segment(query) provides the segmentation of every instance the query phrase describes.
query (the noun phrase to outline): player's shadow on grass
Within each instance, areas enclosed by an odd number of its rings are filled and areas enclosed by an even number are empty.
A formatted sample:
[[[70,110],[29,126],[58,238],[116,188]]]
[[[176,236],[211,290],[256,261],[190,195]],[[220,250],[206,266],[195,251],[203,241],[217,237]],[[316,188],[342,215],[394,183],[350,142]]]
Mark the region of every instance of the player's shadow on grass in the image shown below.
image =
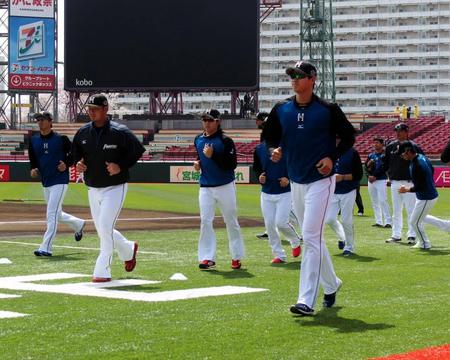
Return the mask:
[[[352,254],[344,258],[346,259],[344,260],[351,260],[361,262],[369,262],[378,261],[381,259],[379,258],[373,257],[360,255],[356,254]],[[344,257],[342,254],[336,254],[333,256],[340,257]]]
[[[446,256],[450,255],[450,250],[438,250],[438,248],[433,248],[431,249],[426,251],[422,250],[418,250],[421,252],[418,254],[422,255],[429,256]]]
[[[382,323],[371,324],[357,319],[351,319],[338,316],[338,313],[343,307],[334,307],[321,310],[318,314],[313,317],[297,317],[296,321],[300,326],[309,327],[316,327],[320,326],[333,328],[337,330],[337,332],[344,333],[362,332],[376,330],[383,330],[395,327],[394,325]]]
[[[68,253],[70,254],[65,253],[67,254],[54,255],[50,257],[47,258],[48,260],[53,262],[64,261],[73,261],[84,260],[87,258],[76,256],[79,255],[83,254],[81,253]]]
[[[162,288],[158,286],[148,285],[135,285],[133,286],[113,287],[112,287],[108,289],[115,290],[127,291],[140,292],[150,292],[154,291],[159,290]],[[123,279],[119,279],[122,280],[128,280],[125,278]]]
[[[237,278],[251,278],[255,276],[247,270],[245,269],[237,269],[239,270],[222,271],[218,270],[214,270],[204,271],[204,273],[214,275],[219,275],[223,277],[224,278],[230,279]]]
[[[278,264],[270,264],[271,268],[278,268],[286,270],[300,270],[301,266],[300,261],[292,261],[294,262],[290,262]]]

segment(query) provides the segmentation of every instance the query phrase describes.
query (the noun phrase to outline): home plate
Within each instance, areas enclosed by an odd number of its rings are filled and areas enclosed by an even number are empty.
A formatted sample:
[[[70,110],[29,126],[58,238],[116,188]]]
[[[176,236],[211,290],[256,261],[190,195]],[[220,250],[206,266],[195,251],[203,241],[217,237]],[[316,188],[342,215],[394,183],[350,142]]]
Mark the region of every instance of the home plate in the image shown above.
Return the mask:
[[[188,278],[181,273],[177,273],[173,274],[170,278],[170,280],[175,280],[184,281],[188,279]]]
[[[4,311],[0,311],[0,319],[3,318],[14,318],[27,316],[27,314],[25,314],[14,312]]]
[[[0,264],[12,264],[12,263],[9,259],[5,258],[0,258]]]

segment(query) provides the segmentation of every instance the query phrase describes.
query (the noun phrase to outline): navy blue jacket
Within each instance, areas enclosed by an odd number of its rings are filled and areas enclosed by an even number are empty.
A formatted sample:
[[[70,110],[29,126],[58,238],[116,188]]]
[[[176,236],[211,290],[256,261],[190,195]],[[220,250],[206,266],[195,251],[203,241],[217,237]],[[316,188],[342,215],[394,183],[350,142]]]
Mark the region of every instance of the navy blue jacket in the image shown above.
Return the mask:
[[[253,157],[253,169],[258,177],[263,173],[265,173],[266,179],[265,183],[262,186],[262,192],[269,194],[279,194],[283,193],[290,192],[290,185],[281,188],[279,179],[283,177],[289,178],[288,177],[286,160],[283,156],[279,162],[275,163],[270,159],[270,154],[265,144],[262,143],[256,146]]]
[[[72,152],[75,164],[83,158],[87,169],[84,175],[84,180],[86,185],[97,188],[107,187],[122,184],[128,181],[129,177],[129,168],[133,166],[139,159],[146,149],[143,146],[132,132],[125,126],[112,121],[107,121],[105,125],[101,128],[95,128],[92,122],[86,124],[79,129],[73,140]],[[121,168],[121,172],[111,177],[106,168],[106,162],[110,162],[118,164]]]
[[[415,192],[417,199],[422,200],[431,200],[437,198],[438,194],[435,185],[433,176],[434,172],[434,169],[431,163],[427,157],[421,154],[417,154],[417,155],[414,159],[410,161],[409,169],[411,178],[414,186],[410,190],[410,192]]]
[[[382,180],[387,179],[386,170],[385,154],[384,152],[378,153],[376,152],[372,152],[374,153],[369,154],[366,160],[365,165],[366,171],[369,176],[372,176],[376,177],[376,180]],[[373,161],[369,167],[368,165],[369,161]]]
[[[263,132],[263,138],[269,148],[275,148],[281,146],[283,154],[286,158],[289,177],[291,181],[302,184],[311,183],[325,177],[317,171],[316,165],[322,158],[329,157],[334,161],[347,150],[353,146],[355,139],[355,131],[353,127],[337,104],[329,103],[314,95],[310,103],[304,106],[297,103],[294,96],[279,103],[273,108],[265,124]],[[341,141],[336,148],[336,136],[341,137]]]
[[[61,135],[52,131],[47,135],[35,134],[31,139],[29,149],[30,169],[38,168],[43,186],[47,187],[59,184],[68,184],[69,180],[69,168],[72,164],[71,151],[71,143],[67,136]],[[66,170],[62,172],[58,170],[58,166],[61,160],[66,164]]]
[[[358,188],[361,179],[363,174],[362,163],[358,152],[353,148],[351,148],[338,158],[334,165],[334,170],[336,174],[352,174],[353,180],[343,180],[339,182],[336,182],[335,194],[345,194],[350,192]]]
[[[207,137],[204,133],[199,135],[195,138],[194,143],[197,153],[197,158],[200,162],[201,169],[200,182],[200,187],[214,187],[227,184],[235,180],[234,170],[237,166],[237,156],[234,141],[224,134],[220,127],[217,132]],[[206,157],[203,153],[203,149],[206,144],[213,146],[213,154],[211,158]]]
[[[446,146],[441,155],[441,161],[445,163],[446,163],[450,162],[450,141],[449,141]]]

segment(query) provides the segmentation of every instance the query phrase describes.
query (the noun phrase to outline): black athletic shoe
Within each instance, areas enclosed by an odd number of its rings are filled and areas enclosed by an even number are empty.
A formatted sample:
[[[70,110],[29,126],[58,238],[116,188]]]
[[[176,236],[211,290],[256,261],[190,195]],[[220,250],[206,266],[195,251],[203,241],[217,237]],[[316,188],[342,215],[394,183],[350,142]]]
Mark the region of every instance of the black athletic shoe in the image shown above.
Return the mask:
[[[306,305],[304,304],[298,303],[296,304],[291,306],[290,308],[290,312],[295,314],[307,316],[310,316],[314,314],[314,309],[313,309]]]
[[[384,242],[389,243],[397,243],[401,241],[401,238],[396,238],[392,237],[388,239]]]
[[[345,245],[345,242],[343,241],[338,241],[338,247],[340,250],[344,249]]]
[[[338,286],[335,292],[331,294],[324,294],[323,302],[323,306],[329,308],[331,308],[335,303],[336,297],[336,293],[338,292],[342,285],[342,281],[339,280],[338,285]]]
[[[268,234],[266,233],[262,233],[264,234],[257,234],[256,237],[260,239],[268,239]]]
[[[408,237],[407,240],[408,245],[415,245],[416,243],[416,238],[414,237]]]
[[[34,253],[34,255],[39,257],[42,256],[47,257],[51,257],[52,255],[52,253],[47,252],[39,250],[35,250]]]
[[[81,229],[79,230],[81,231],[75,232],[74,237],[76,241],[80,241],[81,240],[83,236],[83,232],[86,222],[84,222]]]
[[[371,225],[373,227],[383,227],[383,225],[376,223]]]
[[[392,225],[390,224],[386,224],[385,223],[384,228],[392,228]]]

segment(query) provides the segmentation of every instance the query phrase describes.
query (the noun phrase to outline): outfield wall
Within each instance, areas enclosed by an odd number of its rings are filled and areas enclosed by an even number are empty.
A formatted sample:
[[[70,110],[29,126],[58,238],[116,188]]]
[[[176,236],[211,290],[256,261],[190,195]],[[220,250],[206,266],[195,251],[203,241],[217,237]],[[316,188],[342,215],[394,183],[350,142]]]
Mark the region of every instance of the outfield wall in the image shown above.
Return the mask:
[[[199,172],[194,170],[191,163],[175,162],[138,162],[131,170],[130,182],[143,183],[194,183],[198,182]],[[31,179],[29,162],[0,162],[0,182],[16,182],[39,181],[38,179]],[[450,167],[445,165],[440,162],[433,162],[435,169],[435,180],[438,187],[450,187]],[[250,165],[240,164],[235,172],[237,183],[258,183],[257,179],[252,170]],[[71,168],[71,181],[75,181],[79,178],[74,168]],[[367,185],[367,178],[365,175],[361,181],[361,185]]]

